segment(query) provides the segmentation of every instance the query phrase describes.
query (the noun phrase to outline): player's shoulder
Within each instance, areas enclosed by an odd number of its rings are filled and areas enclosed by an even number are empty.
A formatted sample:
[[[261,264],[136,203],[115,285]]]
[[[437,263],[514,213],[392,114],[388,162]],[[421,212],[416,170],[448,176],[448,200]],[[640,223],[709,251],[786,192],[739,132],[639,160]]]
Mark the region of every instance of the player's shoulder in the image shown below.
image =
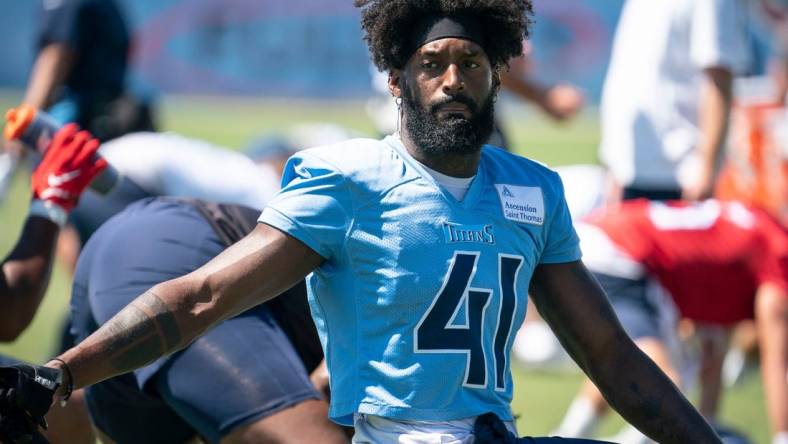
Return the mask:
[[[297,153],[294,157],[295,161],[300,164],[303,169],[313,166],[319,169],[328,169],[340,174],[350,183],[361,184],[368,188],[375,189],[387,189],[395,184],[412,178],[413,174],[405,165],[403,158],[385,139],[381,140],[366,138],[358,138],[331,144],[308,148]]]
[[[379,162],[391,148],[381,140],[366,138],[354,138],[334,143],[311,147],[300,151],[297,155],[310,156],[346,169],[356,168],[366,164]]]
[[[552,193],[562,193],[562,183],[559,174],[544,163],[515,154],[491,145],[485,145],[482,154],[486,167],[491,174],[494,181],[498,182],[502,181],[524,186],[537,186]]]

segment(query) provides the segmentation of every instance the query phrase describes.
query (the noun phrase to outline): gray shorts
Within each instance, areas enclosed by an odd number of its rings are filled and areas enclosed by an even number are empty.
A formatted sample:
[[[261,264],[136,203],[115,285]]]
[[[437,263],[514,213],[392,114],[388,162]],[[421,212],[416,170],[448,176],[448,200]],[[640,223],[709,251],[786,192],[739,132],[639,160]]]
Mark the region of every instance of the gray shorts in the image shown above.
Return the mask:
[[[592,273],[605,291],[615,312],[628,335],[634,340],[646,337],[665,339],[661,325],[661,316],[662,310],[650,295],[650,281],[644,277],[636,279],[619,277],[597,272]]]

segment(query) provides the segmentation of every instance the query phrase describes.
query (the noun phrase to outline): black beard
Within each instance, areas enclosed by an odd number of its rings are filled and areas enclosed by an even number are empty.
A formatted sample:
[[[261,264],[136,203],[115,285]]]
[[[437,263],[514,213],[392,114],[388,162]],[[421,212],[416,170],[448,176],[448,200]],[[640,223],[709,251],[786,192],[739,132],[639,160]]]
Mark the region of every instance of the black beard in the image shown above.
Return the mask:
[[[402,105],[405,109],[405,126],[412,141],[423,153],[430,156],[452,154],[469,154],[478,152],[491,136],[495,126],[494,111],[494,93],[490,94],[480,108],[470,99],[465,96],[457,96],[449,98],[441,103],[431,105],[428,110],[423,104],[419,96],[404,84]],[[459,102],[465,104],[469,109],[471,117],[466,118],[459,114],[450,116],[442,121],[435,117],[439,107],[449,102]]]

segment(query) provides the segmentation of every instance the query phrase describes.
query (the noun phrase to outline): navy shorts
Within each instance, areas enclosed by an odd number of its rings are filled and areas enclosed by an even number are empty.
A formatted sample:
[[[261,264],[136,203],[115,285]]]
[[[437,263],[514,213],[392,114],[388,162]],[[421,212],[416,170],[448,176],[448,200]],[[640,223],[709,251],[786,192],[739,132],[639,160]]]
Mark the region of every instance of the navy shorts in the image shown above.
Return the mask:
[[[629,186],[622,189],[622,200],[630,200],[643,198],[645,199],[657,201],[678,200],[682,198],[682,193],[681,189],[663,189],[641,188]]]
[[[660,310],[649,297],[648,291],[649,283],[646,278],[632,279],[608,275],[603,273],[593,272],[594,276],[605,291],[618,318],[627,333],[633,340],[648,337],[661,338],[660,315]]]
[[[266,305],[260,305],[217,326],[183,350],[138,370],[90,387],[86,393],[89,410],[95,425],[117,443],[163,443],[182,442],[198,434],[210,442],[217,442],[235,428],[310,399],[321,398],[310,382],[307,371],[292,344]],[[145,199],[134,204],[108,221],[93,235],[80,257],[75,275],[72,302],[72,328],[77,341],[81,341],[134,299],[157,283],[183,275],[197,268],[226,248],[203,216],[191,205],[159,199]],[[301,291],[281,297],[307,297]]]
[[[80,238],[81,246],[84,246],[91,236],[103,223],[135,201],[150,197],[151,193],[145,190],[127,177],[121,177],[120,181],[115,186],[110,193],[103,195],[88,188],[81,196],[78,204],[70,214],[69,221],[75,228]]]

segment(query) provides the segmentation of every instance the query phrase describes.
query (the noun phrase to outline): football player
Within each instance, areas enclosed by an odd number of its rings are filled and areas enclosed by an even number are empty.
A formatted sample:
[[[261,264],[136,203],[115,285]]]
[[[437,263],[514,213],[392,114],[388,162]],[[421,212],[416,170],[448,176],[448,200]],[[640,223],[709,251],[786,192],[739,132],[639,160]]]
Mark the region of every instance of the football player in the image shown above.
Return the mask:
[[[63,382],[50,392],[60,401],[74,388],[87,386],[146,365],[183,348],[212,327],[279,294],[308,275],[310,303],[331,376],[331,419],[355,427],[354,443],[473,441],[474,422],[496,418],[513,438],[512,381],[508,359],[513,334],[523,318],[528,293],[576,361],[604,391],[606,397],[628,419],[659,442],[719,443],[718,436],[666,376],[635,346],[618,323],[604,294],[580,260],[580,251],[557,174],[535,162],[483,144],[491,134],[500,71],[509,59],[520,54],[529,25],[530,1],[520,0],[357,1],[362,10],[362,24],[376,65],[389,73],[390,92],[402,101],[400,133],[379,140],[359,139],[303,151],[288,161],[280,194],[269,203],[253,232],[192,273],[155,286],[138,297],[77,346],[46,365],[59,370]],[[24,393],[42,385],[21,375],[16,390]],[[28,405],[25,411],[33,415],[40,410]]]
[[[722,359],[726,350],[728,329],[740,321],[755,318],[757,322],[767,405],[776,443],[782,443],[788,434],[788,387],[785,377],[788,366],[788,231],[766,212],[734,202],[705,201],[697,203],[670,202],[666,203],[632,200],[613,208],[597,210],[576,225],[585,257],[585,262],[607,293],[623,327],[640,347],[681,387],[681,364],[676,335],[678,317],[693,321],[699,336],[705,344],[701,362],[701,412],[711,420],[715,419],[720,393]],[[571,406],[557,432],[569,436],[589,436],[608,405],[591,382],[587,382]],[[636,431],[628,430],[618,437],[622,443],[649,442]]]

